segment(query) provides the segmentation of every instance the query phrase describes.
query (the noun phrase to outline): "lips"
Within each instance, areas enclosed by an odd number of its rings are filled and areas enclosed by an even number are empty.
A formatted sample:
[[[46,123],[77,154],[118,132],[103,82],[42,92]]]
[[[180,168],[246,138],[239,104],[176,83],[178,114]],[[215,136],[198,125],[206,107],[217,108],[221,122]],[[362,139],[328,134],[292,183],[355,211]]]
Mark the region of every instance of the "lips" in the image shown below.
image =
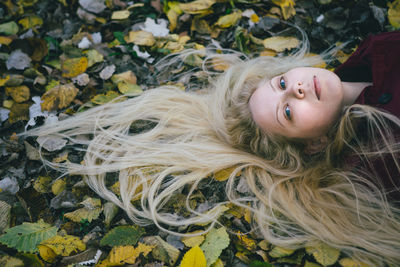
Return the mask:
[[[315,76],[313,76],[314,88],[317,99],[320,100],[321,92],[321,88],[318,78]]]

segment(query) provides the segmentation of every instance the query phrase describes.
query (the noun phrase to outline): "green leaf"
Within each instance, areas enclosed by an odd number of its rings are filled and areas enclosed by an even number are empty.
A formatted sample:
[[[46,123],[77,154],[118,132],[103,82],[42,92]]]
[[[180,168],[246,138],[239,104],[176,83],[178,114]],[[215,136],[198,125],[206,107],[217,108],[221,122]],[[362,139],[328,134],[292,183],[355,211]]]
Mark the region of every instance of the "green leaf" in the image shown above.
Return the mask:
[[[57,227],[51,225],[43,222],[43,220],[41,220],[36,223],[29,223],[25,222],[22,224],[11,228],[5,231],[7,232],[0,236],[0,243],[7,245],[9,247],[14,248],[21,252],[38,252],[37,246],[43,241],[56,235],[57,231]]]
[[[141,236],[143,235],[144,231],[142,228],[131,226],[117,226],[108,232],[102,239],[100,243],[101,246],[105,246],[108,245],[112,247],[117,246],[135,245]]]
[[[18,24],[13,21],[11,21],[6,23],[0,24],[0,34],[11,35],[17,34],[19,30]]]
[[[254,261],[250,263],[249,267],[273,267],[273,265],[269,263],[265,262],[258,261]]]
[[[213,229],[206,235],[206,239],[205,240],[200,247],[204,252],[207,262],[207,266],[209,266],[215,262],[219,257],[223,249],[224,249],[228,246],[230,241],[229,236],[224,227],[222,227],[218,229]]]

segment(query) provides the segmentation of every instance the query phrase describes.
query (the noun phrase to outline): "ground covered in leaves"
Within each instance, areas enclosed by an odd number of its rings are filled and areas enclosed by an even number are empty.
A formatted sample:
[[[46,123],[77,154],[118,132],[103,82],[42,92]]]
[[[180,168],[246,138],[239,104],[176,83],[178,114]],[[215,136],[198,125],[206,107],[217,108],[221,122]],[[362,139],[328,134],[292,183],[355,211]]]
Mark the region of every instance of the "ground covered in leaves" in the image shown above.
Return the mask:
[[[338,65],[368,34],[394,30],[400,28],[400,1],[372,0],[349,1],[345,0],[209,0],[183,1],[157,0],[151,1],[101,0],[4,0],[0,2],[0,87],[1,96],[0,119],[1,126],[0,153],[0,266],[7,266],[157,266],[329,266],[358,266],[355,262],[338,251],[323,244],[295,251],[273,246],[249,230],[249,214],[240,208],[227,205],[221,221],[224,226],[200,236],[180,238],[163,232],[154,226],[140,227],[133,225],[125,213],[114,205],[98,198],[84,183],[80,177],[70,176],[59,179],[56,172],[43,168],[37,149],[37,142],[43,145],[45,156],[56,162],[80,162],[82,154],[73,151],[65,141],[56,140],[50,144],[40,140],[24,140],[16,135],[28,128],[69,116],[96,105],[100,105],[126,93],[136,94],[167,81],[157,74],[154,64],[167,54],[189,48],[200,49],[211,44],[240,51],[250,55],[274,55],[285,52],[298,46],[299,36],[292,24],[304,29],[310,40],[312,52],[317,53],[339,42],[351,41],[338,58]],[[194,207],[205,204],[207,200],[221,198],[228,171],[215,174],[215,179],[201,185],[191,200]],[[171,209],[180,210],[184,204],[185,195],[177,195],[171,201]],[[199,62],[194,59],[175,73],[195,67]],[[178,84],[185,90],[185,83],[171,78],[168,82]],[[110,188],[117,191],[118,183]],[[199,226],[192,231],[205,229]]]

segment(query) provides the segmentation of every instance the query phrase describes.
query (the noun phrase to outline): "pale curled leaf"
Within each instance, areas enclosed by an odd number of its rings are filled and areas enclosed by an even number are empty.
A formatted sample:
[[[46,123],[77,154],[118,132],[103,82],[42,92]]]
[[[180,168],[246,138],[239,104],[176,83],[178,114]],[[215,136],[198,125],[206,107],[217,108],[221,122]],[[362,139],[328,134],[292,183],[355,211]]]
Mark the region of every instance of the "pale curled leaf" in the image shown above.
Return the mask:
[[[281,52],[287,49],[292,49],[296,47],[300,44],[300,42],[297,38],[293,37],[274,36],[266,39],[262,42],[265,48],[273,50],[277,52]]]

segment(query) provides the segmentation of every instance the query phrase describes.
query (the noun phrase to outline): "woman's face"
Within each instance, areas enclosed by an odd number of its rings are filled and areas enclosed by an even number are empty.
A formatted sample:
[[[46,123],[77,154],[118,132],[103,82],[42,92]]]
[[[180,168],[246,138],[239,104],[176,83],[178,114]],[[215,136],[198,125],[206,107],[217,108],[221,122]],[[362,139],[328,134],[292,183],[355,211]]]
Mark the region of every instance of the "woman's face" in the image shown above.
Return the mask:
[[[293,69],[279,76],[274,77],[257,88],[251,97],[249,103],[250,108],[254,121],[264,130],[271,133],[293,138],[311,139],[323,136],[336,121],[343,107],[343,90],[341,81],[337,75],[330,71],[320,68],[303,67]]]

